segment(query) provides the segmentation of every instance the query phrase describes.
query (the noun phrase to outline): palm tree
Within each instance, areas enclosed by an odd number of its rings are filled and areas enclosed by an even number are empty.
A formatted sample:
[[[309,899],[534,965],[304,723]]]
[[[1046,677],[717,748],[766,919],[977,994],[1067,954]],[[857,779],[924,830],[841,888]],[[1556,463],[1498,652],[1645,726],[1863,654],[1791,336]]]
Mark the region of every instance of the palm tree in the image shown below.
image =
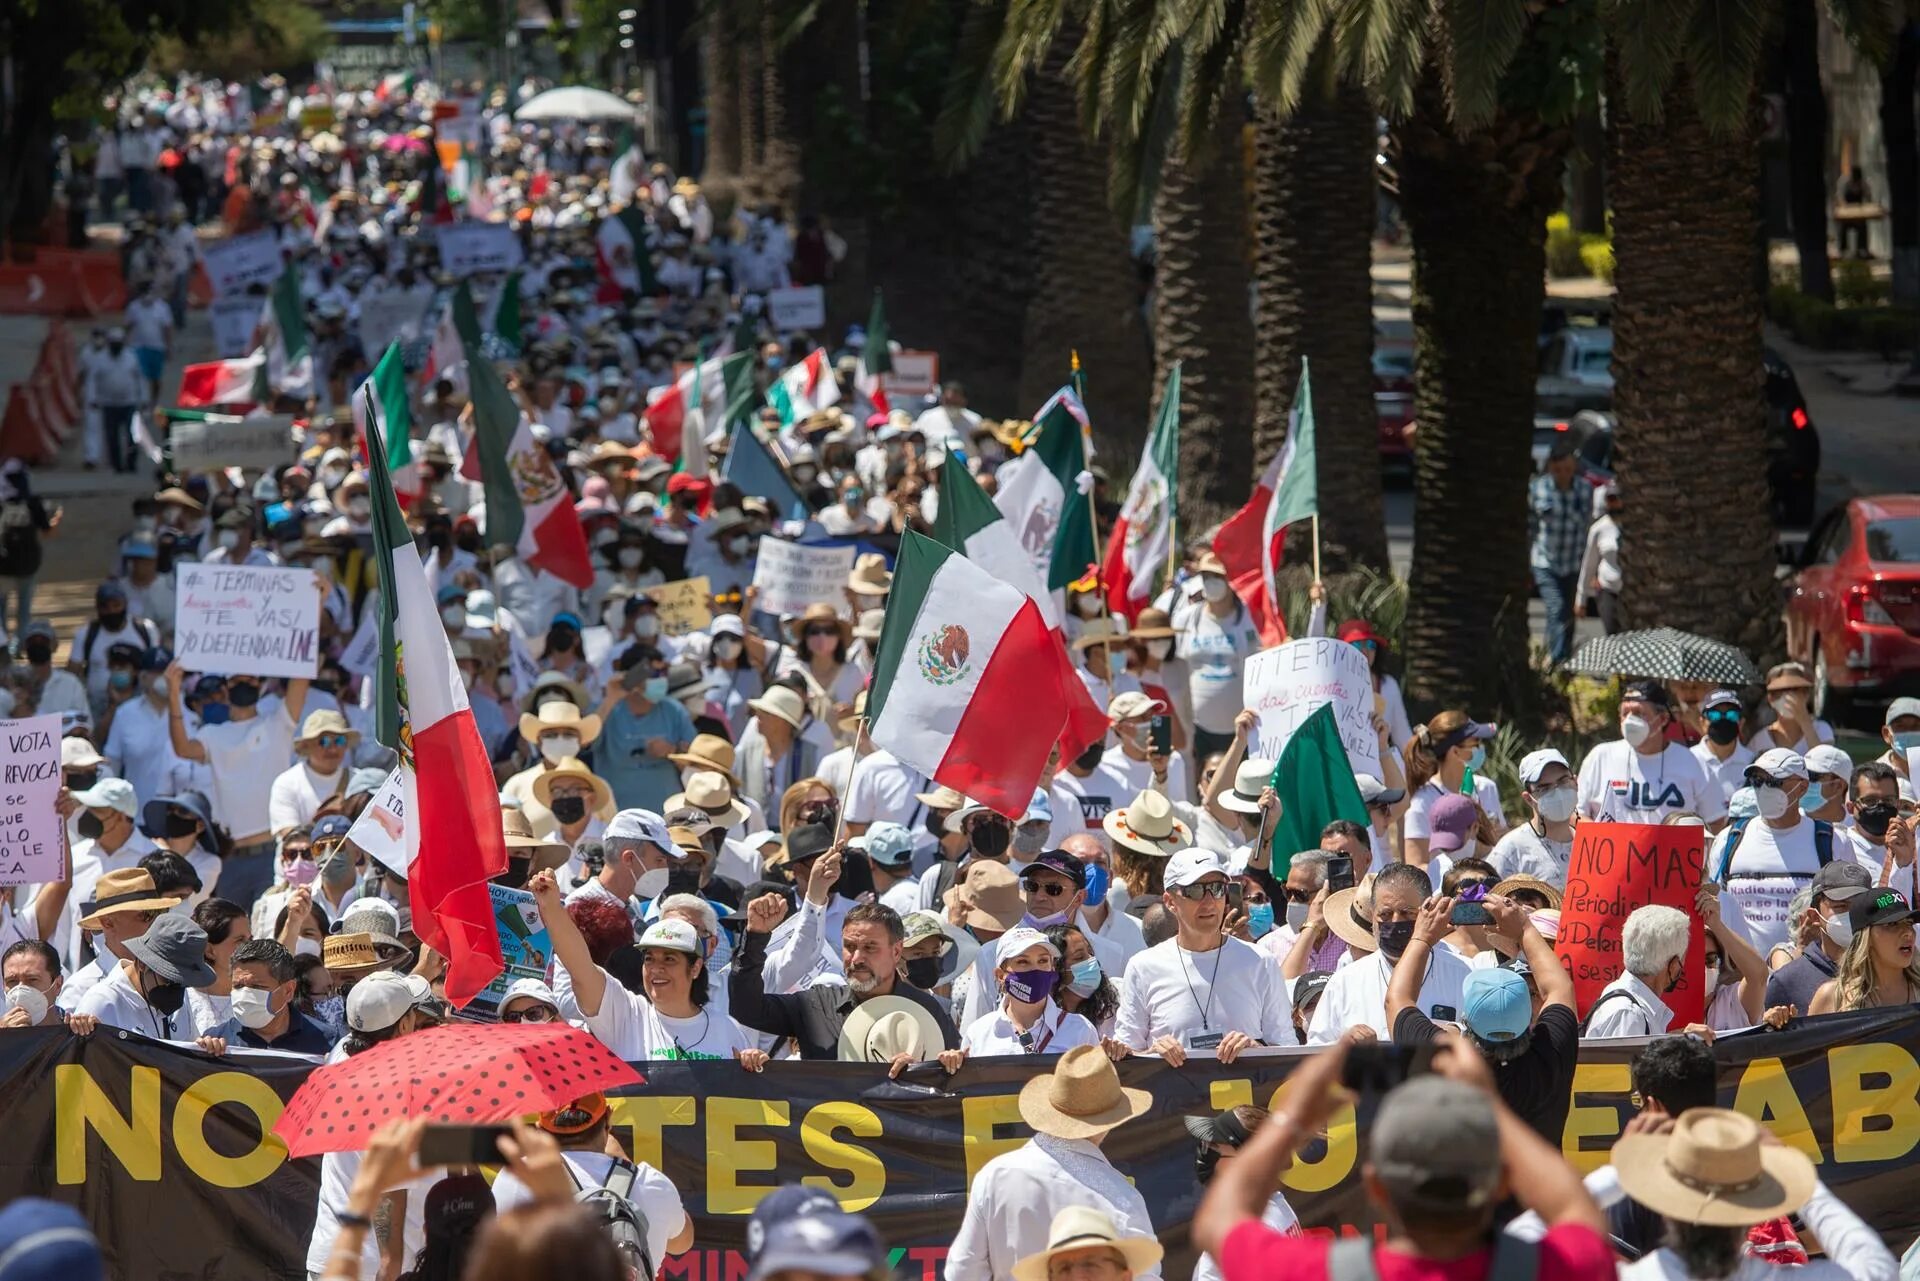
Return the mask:
[[[722,15],[712,15],[703,24],[699,35],[704,103],[706,110],[706,143],[701,181],[704,196],[722,219],[730,212],[737,197],[743,170],[742,139],[742,96],[738,73],[740,55],[737,35]]]

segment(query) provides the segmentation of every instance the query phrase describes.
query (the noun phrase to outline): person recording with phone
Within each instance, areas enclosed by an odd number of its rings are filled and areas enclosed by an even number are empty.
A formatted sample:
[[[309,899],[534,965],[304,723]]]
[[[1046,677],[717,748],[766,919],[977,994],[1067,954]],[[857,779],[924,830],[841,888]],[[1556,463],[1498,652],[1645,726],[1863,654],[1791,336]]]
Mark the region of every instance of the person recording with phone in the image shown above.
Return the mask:
[[[1382,869],[1356,891],[1351,907],[1359,915],[1362,897],[1368,901],[1365,915],[1371,924],[1375,951],[1338,969],[1329,982],[1309,1028],[1310,1044],[1331,1044],[1350,1028],[1367,1027],[1383,1041],[1392,1035],[1387,1013],[1387,989],[1412,940],[1421,907],[1433,894],[1427,873],[1409,863],[1394,863]],[[1450,949],[1429,947],[1412,968],[1419,977],[1415,1004],[1435,1021],[1457,1022],[1470,964]]]

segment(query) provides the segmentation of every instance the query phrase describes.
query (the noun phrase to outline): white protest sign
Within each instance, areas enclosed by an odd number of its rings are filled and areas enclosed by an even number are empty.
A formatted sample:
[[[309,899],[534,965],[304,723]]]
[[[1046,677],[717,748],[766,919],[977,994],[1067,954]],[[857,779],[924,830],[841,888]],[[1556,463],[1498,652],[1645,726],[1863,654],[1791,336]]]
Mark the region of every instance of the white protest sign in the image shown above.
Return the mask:
[[[371,672],[381,653],[377,609],[369,608],[364,610],[361,622],[339,659],[341,667],[353,676],[364,676]]]
[[[260,414],[247,416],[209,415],[203,420],[177,419],[171,422],[168,439],[175,472],[220,471],[231,467],[264,472],[293,460],[292,416],[281,414]]]
[[[61,882],[66,876],[66,852],[63,821],[54,808],[62,783],[60,756],[62,717],[56,713],[22,719],[0,720],[0,746],[5,748],[4,765],[0,765],[0,887]]]
[[[757,608],[778,615],[799,615],[810,605],[824,603],[844,612],[845,603],[843,590],[857,550],[853,547],[809,547],[769,537],[761,539],[753,584],[760,591]]]
[[[258,297],[243,295],[215,298],[208,310],[217,354],[221,359],[231,359],[246,355],[251,349],[251,341],[262,312],[262,302]]]
[[[371,353],[382,352],[394,341],[408,341],[419,338],[424,310],[420,299],[413,290],[384,289],[363,294],[360,300],[359,333],[363,352]]]
[[[401,770],[396,767],[382,783],[347,833],[346,838],[388,869],[403,877],[407,874],[410,862],[405,834],[405,790]]]
[[[243,294],[253,284],[270,286],[282,273],[284,264],[275,232],[263,230],[202,243],[199,247],[202,260],[214,297],[225,298]],[[265,300],[255,299],[256,312]]]
[[[928,351],[902,350],[891,353],[891,370],[882,375],[882,386],[889,396],[920,396],[932,394],[937,387],[939,374],[939,359],[937,353]]]
[[[517,697],[523,697],[532,691],[540,673],[540,669],[530,653],[523,638],[517,629],[509,629],[507,633],[509,640],[508,669],[511,673]]]
[[[174,655],[186,671],[278,677],[312,677],[316,673],[320,600],[312,569],[215,565],[196,562],[178,565]]]
[[[1367,659],[1356,647],[1345,642],[1323,637],[1293,641],[1248,657],[1243,674],[1244,705],[1258,714],[1255,748],[1249,754],[1277,761],[1291,736],[1309,714],[1331,702],[1341,738],[1354,772],[1379,777],[1378,737],[1371,724],[1374,691]]]
[[[450,275],[459,278],[482,272],[507,272],[519,267],[524,259],[523,250],[511,227],[505,224],[466,221],[442,226],[439,231],[439,253],[442,267]]]
[[[823,287],[815,285],[777,288],[767,293],[767,312],[776,330],[791,331],[818,329],[825,326],[825,304]]]

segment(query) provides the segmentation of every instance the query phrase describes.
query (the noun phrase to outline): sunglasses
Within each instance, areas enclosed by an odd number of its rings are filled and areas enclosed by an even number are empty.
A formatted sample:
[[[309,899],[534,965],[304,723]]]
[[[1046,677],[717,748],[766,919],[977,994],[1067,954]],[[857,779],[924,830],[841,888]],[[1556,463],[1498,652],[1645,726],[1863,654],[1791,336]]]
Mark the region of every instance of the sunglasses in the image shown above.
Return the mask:
[[[1355,648],[1367,653],[1372,653],[1377,651],[1377,642],[1370,640],[1359,640],[1351,642]]]
[[[348,736],[344,734],[330,733],[317,735],[314,741],[317,746],[324,748],[344,748],[348,743]]]
[[[515,1024],[526,1023],[547,1023],[555,1021],[555,1015],[546,1006],[534,1005],[524,1010],[502,1013],[499,1020],[503,1023]]]
[[[1317,891],[1304,891],[1288,887],[1283,889],[1285,900],[1290,903],[1309,903]]]
[[[1037,895],[1048,897],[1066,896],[1074,892],[1074,886],[1065,882],[1045,882],[1032,878],[1023,878],[1021,882],[1022,889],[1030,896]]]
[[[1221,881],[1176,887],[1175,892],[1190,901],[1196,901],[1207,898],[1220,899],[1225,897],[1227,890],[1227,882]]]
[[[1705,712],[1704,717],[1708,722],[1738,722],[1741,718],[1740,710],[1732,708],[1715,708]]]
[[[311,847],[291,847],[281,851],[281,861],[290,862],[301,860],[311,860],[313,856]]]
[[[808,628],[803,635],[808,638],[819,636],[838,637],[839,633],[838,628]]]

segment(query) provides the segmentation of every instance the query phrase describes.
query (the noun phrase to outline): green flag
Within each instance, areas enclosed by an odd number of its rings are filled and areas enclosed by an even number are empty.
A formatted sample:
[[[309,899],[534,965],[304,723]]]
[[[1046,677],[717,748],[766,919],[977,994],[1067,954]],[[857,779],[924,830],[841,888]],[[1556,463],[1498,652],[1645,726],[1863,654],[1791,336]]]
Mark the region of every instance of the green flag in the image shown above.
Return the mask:
[[[1343,818],[1365,827],[1370,820],[1337,726],[1333,707],[1330,702],[1311,712],[1288,739],[1277,762],[1270,784],[1280,799],[1279,815],[1272,825],[1270,874],[1276,879],[1284,879],[1295,854],[1317,849],[1326,823]]]
[[[412,494],[418,492],[419,487],[411,452],[412,423],[406,374],[399,344],[392,343],[376,365],[370,379],[381,418],[381,431],[387,450],[386,460],[388,472],[397,491]],[[356,401],[355,410],[362,409],[361,402]],[[366,429],[364,421],[360,426],[364,437]]]
[[[1274,534],[1295,522],[1317,516],[1317,473],[1314,417],[1308,360],[1303,356],[1301,376],[1290,414],[1288,435],[1284,450],[1281,475],[1269,508],[1266,533],[1269,546]]]
[[[480,464],[485,502],[485,543],[490,546],[517,547],[524,524],[524,511],[507,462],[520,419],[520,408],[491,363],[481,356],[477,342],[468,348],[467,359],[475,435],[475,452]]]
[[[515,270],[506,277],[495,300],[492,330],[498,337],[517,351],[521,345],[521,304],[520,291],[521,271]]]

